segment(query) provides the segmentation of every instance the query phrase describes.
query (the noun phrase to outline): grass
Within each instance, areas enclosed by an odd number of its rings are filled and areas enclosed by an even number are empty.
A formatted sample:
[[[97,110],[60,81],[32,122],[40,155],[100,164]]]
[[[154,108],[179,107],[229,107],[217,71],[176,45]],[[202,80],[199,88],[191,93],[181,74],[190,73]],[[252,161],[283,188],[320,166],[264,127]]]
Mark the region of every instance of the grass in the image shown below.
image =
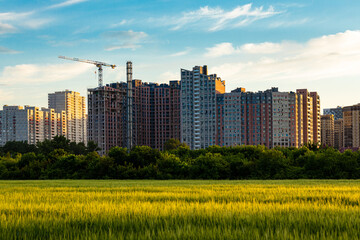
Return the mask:
[[[136,181],[90,180],[61,180],[57,181],[0,181],[0,239],[203,239],[360,239],[360,181],[334,180],[252,181],[163,181],[140,180]]]

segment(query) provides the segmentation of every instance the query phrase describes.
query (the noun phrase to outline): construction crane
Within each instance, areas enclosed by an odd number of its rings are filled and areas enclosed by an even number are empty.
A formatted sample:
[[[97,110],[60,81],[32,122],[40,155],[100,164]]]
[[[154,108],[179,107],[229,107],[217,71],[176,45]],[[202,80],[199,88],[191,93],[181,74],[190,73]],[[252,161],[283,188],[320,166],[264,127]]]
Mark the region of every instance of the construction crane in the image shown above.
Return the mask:
[[[102,62],[90,60],[86,60],[77,58],[71,58],[63,56],[59,56],[59,58],[69,60],[81,62],[92,64],[98,67],[98,86],[101,87],[103,86],[103,71],[102,66],[111,67],[113,69],[117,66],[115,65],[109,64]]]

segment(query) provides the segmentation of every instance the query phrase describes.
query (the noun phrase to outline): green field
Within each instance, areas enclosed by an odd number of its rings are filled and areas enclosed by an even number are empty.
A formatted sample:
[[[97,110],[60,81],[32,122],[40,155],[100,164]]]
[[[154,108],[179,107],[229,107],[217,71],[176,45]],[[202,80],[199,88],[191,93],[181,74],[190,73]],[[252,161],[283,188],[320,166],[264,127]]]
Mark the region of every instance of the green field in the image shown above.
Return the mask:
[[[150,181],[74,180],[62,180],[58,181],[0,181],[0,239],[11,239],[360,239],[360,181],[333,180],[321,181],[312,180],[276,181]]]

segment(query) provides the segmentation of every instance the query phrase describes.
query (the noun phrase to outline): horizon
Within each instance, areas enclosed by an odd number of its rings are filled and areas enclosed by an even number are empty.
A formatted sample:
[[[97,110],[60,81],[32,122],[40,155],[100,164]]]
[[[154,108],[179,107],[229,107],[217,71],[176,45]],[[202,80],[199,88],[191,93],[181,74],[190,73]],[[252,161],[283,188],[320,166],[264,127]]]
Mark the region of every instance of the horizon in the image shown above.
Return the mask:
[[[19,0],[8,2],[0,0],[2,7],[0,14],[0,109],[4,105],[11,105],[47,107],[48,93],[69,89],[87,97],[87,89],[97,86],[96,66],[59,59],[58,55],[100,61],[117,65],[116,69],[104,68],[104,85],[114,82],[126,81],[126,61],[131,60],[133,64],[134,79],[140,79],[144,82],[166,83],[171,80],[180,80],[180,68],[190,69],[194,66],[208,65],[209,74],[217,74],[226,84],[226,93],[240,86],[249,91],[263,91],[272,87],[278,87],[280,91],[294,91],[305,88],[320,95],[321,109],[353,105],[359,103],[356,88],[360,74],[360,31],[358,10],[360,6],[360,2],[348,0],[342,1],[274,1],[270,4],[266,1],[210,1],[194,3],[188,0],[171,2],[166,0],[121,2],[113,0],[102,2],[98,0],[73,0],[29,1]]]

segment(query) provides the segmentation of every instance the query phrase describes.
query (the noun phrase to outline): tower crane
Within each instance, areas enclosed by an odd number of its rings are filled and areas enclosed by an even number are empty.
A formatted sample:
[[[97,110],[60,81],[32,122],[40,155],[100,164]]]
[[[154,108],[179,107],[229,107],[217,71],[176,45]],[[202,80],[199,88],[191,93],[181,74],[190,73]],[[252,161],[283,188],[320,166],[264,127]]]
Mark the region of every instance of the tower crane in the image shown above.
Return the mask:
[[[63,56],[59,56],[59,58],[69,60],[81,62],[92,64],[98,67],[98,83],[99,87],[102,87],[103,83],[103,66],[110,67],[113,69],[117,66],[115,65],[109,64],[102,62],[90,60],[81,59],[77,58],[71,58]]]

